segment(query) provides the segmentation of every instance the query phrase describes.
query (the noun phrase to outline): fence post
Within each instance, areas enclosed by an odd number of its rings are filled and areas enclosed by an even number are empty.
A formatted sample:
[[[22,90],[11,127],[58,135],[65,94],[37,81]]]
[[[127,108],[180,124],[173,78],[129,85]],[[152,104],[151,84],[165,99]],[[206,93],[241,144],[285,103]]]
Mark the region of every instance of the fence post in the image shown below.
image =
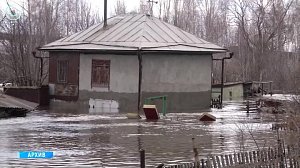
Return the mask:
[[[167,109],[166,111],[167,107],[167,98],[165,95],[163,98],[162,96],[163,102],[163,116],[166,116],[166,113]]]
[[[247,99],[246,110],[247,108],[247,113],[249,113],[250,109],[249,99],[248,101]]]
[[[194,155],[194,167],[196,168],[200,168],[200,165],[199,154],[195,144],[195,138],[193,136],[192,140],[192,143]]]
[[[201,168],[205,168],[204,161],[204,159],[201,159]]]
[[[284,149],[282,143],[280,139],[278,139],[278,151],[280,162],[280,168],[284,168],[285,167],[284,158],[284,150],[283,152]]]
[[[140,168],[145,168],[145,150],[141,149],[140,152]]]

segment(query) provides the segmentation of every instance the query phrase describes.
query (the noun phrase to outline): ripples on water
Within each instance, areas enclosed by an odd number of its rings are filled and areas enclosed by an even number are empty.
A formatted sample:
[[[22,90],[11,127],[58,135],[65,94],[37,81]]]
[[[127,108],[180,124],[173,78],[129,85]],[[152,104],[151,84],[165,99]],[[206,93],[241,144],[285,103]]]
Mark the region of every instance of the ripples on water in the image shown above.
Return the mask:
[[[125,114],[79,114],[77,115],[48,113],[47,111],[38,111],[30,113],[27,117],[0,120],[0,167],[93,167],[139,167],[139,149],[143,148],[146,152],[146,161],[148,168],[160,163],[173,164],[192,161],[192,137],[195,137],[195,141],[202,158],[209,154],[222,154],[231,153],[235,151],[240,151],[242,146],[247,150],[257,150],[256,146],[249,133],[250,129],[253,136],[257,141],[260,147],[275,145],[275,133],[270,130],[271,124],[274,120],[274,116],[269,114],[259,114],[255,113],[249,114],[241,110],[241,102],[228,102],[225,108],[220,110],[213,110],[211,113],[217,117],[217,121],[210,123],[203,123],[198,121],[199,113],[181,113],[167,114],[167,117],[156,122],[148,122],[144,120],[130,120],[126,119]],[[40,159],[34,160],[18,159],[18,151],[54,151],[55,155],[53,159],[47,160]]]

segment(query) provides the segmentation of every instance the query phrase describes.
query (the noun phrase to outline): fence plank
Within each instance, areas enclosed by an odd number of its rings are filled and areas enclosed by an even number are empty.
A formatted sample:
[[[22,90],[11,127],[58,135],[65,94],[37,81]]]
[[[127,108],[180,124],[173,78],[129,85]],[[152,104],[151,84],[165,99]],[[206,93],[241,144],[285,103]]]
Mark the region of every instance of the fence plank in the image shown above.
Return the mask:
[[[215,168],[217,168],[217,165],[216,160],[214,156],[212,156],[212,160],[213,166]]]
[[[269,148],[267,152],[268,152],[268,160],[271,160],[272,159],[271,154],[271,148]]]
[[[241,157],[241,163],[244,164],[245,164],[245,154],[244,153],[240,153]]]
[[[278,166],[278,160],[276,159],[274,159],[272,160],[273,164],[272,163],[273,168],[277,168]]]
[[[266,148],[264,151],[263,149],[263,162],[264,162],[268,161],[268,156]]]
[[[295,149],[291,146],[287,146],[285,156],[282,149],[279,152],[277,148],[271,148],[263,149],[258,151],[246,152],[241,152],[227,155],[223,155],[215,156],[209,155],[206,160],[202,159],[198,164],[202,168],[249,168],[282,168],[283,165],[286,168],[300,168],[299,164],[300,160],[300,157],[298,153],[299,148]],[[190,163],[182,163],[182,164],[166,166],[168,168],[195,168],[197,164],[192,162]]]
[[[272,159],[276,158],[274,156],[274,151],[275,150],[271,149],[270,154],[270,158]]]
[[[243,151],[242,153],[240,153],[241,158],[240,156],[241,160],[241,163],[239,164],[245,164],[245,156]]]
[[[255,151],[251,152],[253,153],[253,163],[256,163],[257,162],[257,158],[256,153]]]
[[[220,156],[216,156],[217,164],[218,164],[218,168],[219,168],[223,167],[221,165],[220,159]]]
[[[296,163],[294,158],[290,157],[288,159],[290,163],[291,168],[295,168],[294,167],[296,168],[295,162]]]
[[[248,152],[244,152],[245,161],[244,159],[245,163],[245,164],[249,164],[249,161]]]
[[[204,168],[205,166],[205,160],[203,159],[201,159],[201,168]]]
[[[225,164],[224,158],[224,155],[219,156],[221,157],[221,162],[223,167],[227,166]]]
[[[235,152],[233,156],[234,156],[234,165],[237,165],[238,163],[237,158],[237,154]]]
[[[230,165],[234,165],[234,163],[232,155],[229,155],[229,160],[230,158],[229,162],[230,160]]]
[[[249,157],[249,162],[250,164],[253,163],[252,154],[252,152],[250,152],[248,153]]]
[[[290,168],[293,168],[293,162],[291,156],[288,160]]]
[[[297,160],[297,156],[295,156],[293,160],[294,160],[294,164],[295,168],[297,168],[295,167],[299,168],[299,160],[300,156],[299,155]]]
[[[267,161],[267,152],[264,148],[262,151],[262,160],[263,162]]]
[[[261,151],[258,151],[256,152],[257,156],[256,154],[257,158],[257,162],[260,162],[261,160]]]
[[[227,155],[225,155],[225,158],[226,166],[230,166],[229,156]]]
[[[211,158],[209,155],[207,158],[207,163],[206,164],[207,168],[212,168],[212,165],[210,157]]]
[[[276,159],[280,157],[279,156],[278,149],[276,147],[274,150],[274,154],[276,158]]]
[[[241,162],[241,158],[240,153],[237,153],[238,160],[238,164],[242,163]]]

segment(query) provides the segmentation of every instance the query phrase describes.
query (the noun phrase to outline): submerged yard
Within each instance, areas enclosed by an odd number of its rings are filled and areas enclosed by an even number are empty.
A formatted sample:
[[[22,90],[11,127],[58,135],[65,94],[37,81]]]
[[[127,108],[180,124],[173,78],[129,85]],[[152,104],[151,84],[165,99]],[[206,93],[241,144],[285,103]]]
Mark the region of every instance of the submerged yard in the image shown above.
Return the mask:
[[[248,151],[257,149],[257,145],[260,147],[276,146],[276,132],[271,130],[271,126],[275,121],[276,115],[263,113],[252,113],[248,114],[244,111],[245,106],[242,101],[225,102],[225,108],[221,109],[213,109],[211,113],[217,117],[217,122],[205,123],[198,121],[199,113],[175,113],[169,114],[164,118],[156,122],[150,122],[143,120],[128,120],[123,113],[111,114],[96,113],[90,114],[69,114],[62,111],[58,113],[43,111],[32,112],[26,118],[19,118],[0,120],[0,148],[2,149],[0,155],[0,167],[16,167],[20,166],[47,167],[57,166],[62,167],[139,167],[139,150],[143,148],[146,152],[146,165],[150,167],[157,165],[160,163],[171,164],[189,162],[193,161],[192,140],[194,136],[196,144],[201,157],[203,158],[210,154],[224,154],[236,152],[243,150]],[[18,158],[18,151],[54,151],[54,158],[49,160],[26,160]]]
[[[235,159],[233,165],[245,166],[247,155],[255,157],[259,164],[266,161],[264,154],[272,161],[280,160],[280,165],[294,160],[285,156],[292,153],[299,167],[300,156],[300,0],[162,0],[117,0],[113,1],[61,0],[26,1],[26,0],[3,1],[0,6],[0,167],[48,167],[81,168],[85,167],[132,168],[140,167],[140,151],[146,151],[146,167],[155,167],[161,164],[174,165],[189,163],[201,158],[201,163],[210,165],[210,158],[224,163],[224,156],[213,157],[217,155],[225,155],[240,152],[242,158]],[[179,113],[169,113],[157,121],[146,121],[144,116],[140,119],[128,119],[125,112],[135,112],[139,106],[153,104],[163,109]],[[25,152],[39,155],[50,153],[52,159],[19,159]],[[270,93],[276,101],[265,98],[261,101],[234,100],[235,98],[263,96]],[[202,112],[208,112],[215,121],[211,122],[199,121]],[[273,147],[275,159],[261,149]],[[224,105],[224,109],[209,109],[211,103],[215,108]],[[50,108],[36,110],[39,105]],[[274,95],[277,93],[287,93],[295,95]],[[245,154],[248,150],[258,155]],[[213,167],[224,167],[223,163]],[[36,103],[29,104],[25,100]],[[7,118],[20,116],[23,118]]]

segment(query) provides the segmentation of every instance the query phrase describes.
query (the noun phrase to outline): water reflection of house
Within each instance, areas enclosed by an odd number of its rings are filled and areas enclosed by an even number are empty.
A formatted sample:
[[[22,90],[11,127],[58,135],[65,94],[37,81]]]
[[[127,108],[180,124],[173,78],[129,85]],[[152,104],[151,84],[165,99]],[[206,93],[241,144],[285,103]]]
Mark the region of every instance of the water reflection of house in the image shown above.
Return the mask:
[[[227,51],[223,48],[203,40],[174,26],[164,22],[154,17],[142,14],[135,15],[129,15],[119,16],[108,19],[108,26],[104,27],[100,24],[91,27],[83,31],[44,46],[40,49],[50,53],[49,83],[51,98],[71,101],[82,102],[87,102],[91,98],[117,101],[121,110],[126,111],[136,110],[137,106],[141,104],[145,97],[161,95],[168,95],[168,107],[169,111],[178,111],[209,108],[211,97],[211,89],[212,53],[225,52]]]

